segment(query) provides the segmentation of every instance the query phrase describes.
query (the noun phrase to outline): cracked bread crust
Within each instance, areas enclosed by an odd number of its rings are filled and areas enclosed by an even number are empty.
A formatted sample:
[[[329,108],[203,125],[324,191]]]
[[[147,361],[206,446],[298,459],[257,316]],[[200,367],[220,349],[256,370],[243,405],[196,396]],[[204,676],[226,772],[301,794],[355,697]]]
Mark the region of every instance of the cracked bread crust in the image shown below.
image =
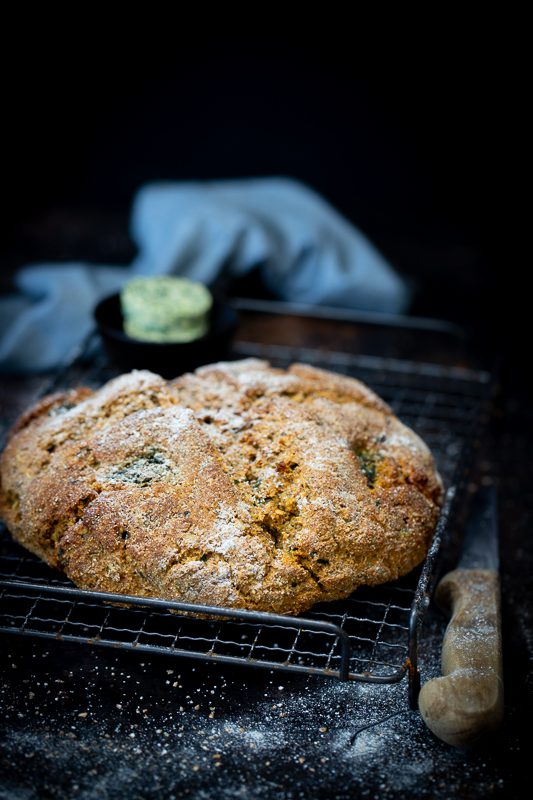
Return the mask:
[[[297,614],[322,601],[348,597],[359,585],[384,583],[408,572],[424,559],[442,503],[442,484],[427,446],[367,386],[353,379],[298,363],[283,371],[255,358],[210,365],[170,382],[148,371],[137,371],[118,377],[94,392],[85,388],[47,397],[23,415],[14,428],[0,462],[0,511],[14,539],[84,588],[203,604]]]

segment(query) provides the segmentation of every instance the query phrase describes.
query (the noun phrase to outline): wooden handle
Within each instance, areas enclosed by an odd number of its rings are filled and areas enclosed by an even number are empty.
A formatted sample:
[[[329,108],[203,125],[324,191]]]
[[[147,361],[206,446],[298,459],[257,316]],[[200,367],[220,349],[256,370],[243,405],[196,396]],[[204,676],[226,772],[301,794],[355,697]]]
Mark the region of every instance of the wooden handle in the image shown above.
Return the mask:
[[[451,618],[444,636],[442,655],[442,677],[431,680],[422,687],[419,697],[419,706],[423,719],[434,734],[447,743],[459,747],[469,747],[487,732],[497,727],[503,717],[503,687],[499,582],[497,573],[490,570],[466,570],[458,569],[444,576],[437,589],[436,598],[439,605],[451,608]]]

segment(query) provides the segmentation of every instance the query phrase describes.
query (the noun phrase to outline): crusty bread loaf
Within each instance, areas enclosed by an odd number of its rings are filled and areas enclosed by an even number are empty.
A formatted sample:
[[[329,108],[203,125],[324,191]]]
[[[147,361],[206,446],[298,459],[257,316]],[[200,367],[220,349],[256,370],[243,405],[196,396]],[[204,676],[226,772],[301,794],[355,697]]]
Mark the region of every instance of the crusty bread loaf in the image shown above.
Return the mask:
[[[84,388],[47,397],[18,420],[1,458],[1,513],[14,538],[51,565],[64,571],[79,587],[195,603],[297,614],[320,601],[348,597],[359,585],[384,583],[406,573],[424,559],[442,501],[442,485],[428,448],[367,386],[353,379],[296,363],[285,372],[256,359],[209,365],[169,383],[151,372],[137,371],[118,377],[95,392]]]

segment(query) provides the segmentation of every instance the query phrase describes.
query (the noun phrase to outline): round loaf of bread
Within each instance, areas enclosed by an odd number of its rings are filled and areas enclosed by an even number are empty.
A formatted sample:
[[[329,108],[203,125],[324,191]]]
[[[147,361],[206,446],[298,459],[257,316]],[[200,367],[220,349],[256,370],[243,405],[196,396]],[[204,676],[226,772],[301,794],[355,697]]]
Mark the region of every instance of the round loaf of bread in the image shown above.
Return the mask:
[[[296,614],[322,601],[347,597],[360,585],[384,583],[407,573],[424,559],[442,502],[442,485],[429,450],[416,434],[400,422],[385,403],[360,381],[297,363],[286,370],[272,368],[266,361],[249,359],[206,366],[170,382],[148,371],[135,371],[112,380],[97,391],[82,388],[46,397],[24,415],[11,433],[1,460],[1,513],[14,538],[83,588],[202,604]]]

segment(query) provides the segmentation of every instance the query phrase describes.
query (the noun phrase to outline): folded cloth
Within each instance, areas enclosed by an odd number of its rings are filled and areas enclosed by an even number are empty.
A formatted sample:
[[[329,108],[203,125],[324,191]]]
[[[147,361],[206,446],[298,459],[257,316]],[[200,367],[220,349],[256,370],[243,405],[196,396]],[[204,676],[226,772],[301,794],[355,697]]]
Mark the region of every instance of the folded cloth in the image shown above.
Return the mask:
[[[66,263],[59,265],[31,265],[19,271],[16,276],[15,283],[21,294],[0,299],[0,367],[2,371],[21,372],[43,371],[58,366],[67,361],[73,351],[89,332],[93,324],[92,312],[98,298],[118,290],[123,283],[127,272],[124,268],[100,266],[96,267],[75,263]]]
[[[137,275],[176,274],[212,285],[259,268],[266,286],[282,299],[305,304],[319,304],[359,310],[402,313],[410,300],[406,285],[365,236],[311,189],[288,178],[264,178],[231,181],[151,184],[141,188],[134,199],[130,234],[138,247],[138,255],[129,268],[76,263],[28,266],[16,275],[18,294],[0,299],[0,368],[12,371],[39,371],[53,368],[65,361],[91,327],[93,308],[100,298],[119,289],[129,279]]]

